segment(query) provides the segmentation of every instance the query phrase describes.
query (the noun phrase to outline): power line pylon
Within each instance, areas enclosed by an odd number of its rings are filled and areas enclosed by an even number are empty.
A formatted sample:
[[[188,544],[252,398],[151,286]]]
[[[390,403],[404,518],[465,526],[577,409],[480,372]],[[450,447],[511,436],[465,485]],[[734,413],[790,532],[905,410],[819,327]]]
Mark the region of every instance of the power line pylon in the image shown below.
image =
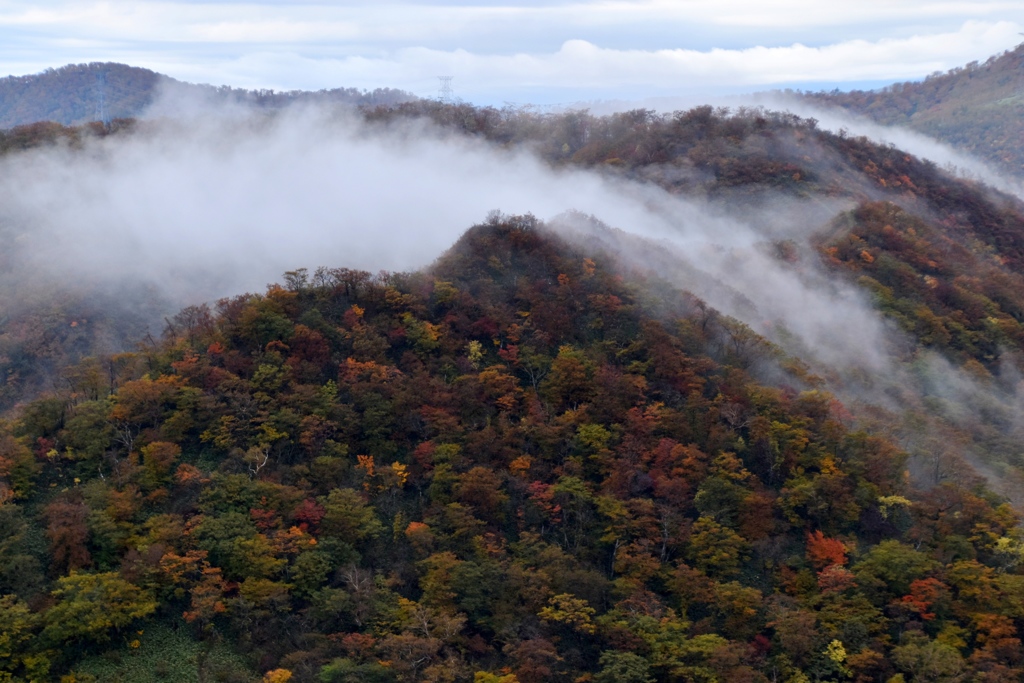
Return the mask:
[[[450,76],[439,76],[438,78],[440,82],[439,93],[439,100],[444,103],[449,104],[454,100],[454,95],[451,83],[454,77]]]
[[[109,125],[109,121],[106,110],[105,101],[106,79],[106,73],[101,71],[97,76],[97,107],[96,116],[98,121],[102,122],[105,126]]]

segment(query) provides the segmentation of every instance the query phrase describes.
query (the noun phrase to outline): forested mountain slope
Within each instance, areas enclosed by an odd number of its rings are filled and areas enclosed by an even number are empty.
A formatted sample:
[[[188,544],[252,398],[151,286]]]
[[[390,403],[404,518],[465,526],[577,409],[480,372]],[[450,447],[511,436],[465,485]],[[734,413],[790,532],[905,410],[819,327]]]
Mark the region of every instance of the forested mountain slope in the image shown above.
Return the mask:
[[[394,104],[415,99],[413,95],[395,89],[383,88],[369,92],[351,88],[340,88],[311,92],[301,91],[279,92],[268,90],[251,91],[242,89],[186,83],[147,69],[115,63],[91,63],[65,66],[26,76],[11,76],[0,79],[0,128],[11,128],[43,121],[57,123],[67,126],[114,119],[136,117],[142,114],[162,89],[167,91],[172,99],[203,99],[270,107],[279,107],[298,102],[315,102],[321,104],[344,104],[356,106]]]
[[[510,150],[530,149],[555,168],[584,169],[609,177],[657,187],[743,219],[759,231],[780,266],[796,273],[821,270],[870,294],[878,309],[913,342],[876,340],[915,376],[899,380],[912,383],[925,413],[934,413],[937,406],[984,405],[983,410],[956,413],[958,438],[943,437],[923,451],[969,453],[997,468],[999,480],[1016,481],[1016,474],[1002,468],[1023,466],[1019,393],[1014,374],[1024,368],[1024,279],[1024,208],[1018,200],[948,174],[933,165],[894,148],[817,129],[812,121],[759,110],[724,112],[705,107],[665,116],[642,110],[600,118],[581,112],[542,116],[525,110],[479,108],[426,101],[365,110],[369,134],[389,135],[409,121],[426,120],[451,134],[473,136]],[[5,287],[20,287],[21,296],[0,299],[1,405],[7,407],[61,382],[60,367],[85,355],[131,350],[129,329],[171,313],[157,291],[138,290],[142,300],[124,299],[122,313],[105,319],[115,307],[82,307],[82,284],[71,291],[48,290],[44,305],[14,307],[27,294],[26,275],[12,270]],[[44,125],[16,129],[0,136],[0,144],[8,149],[43,148],[56,143],[88,148],[97,135],[128,136],[160,135],[158,125],[122,123],[95,132]],[[736,307],[714,300],[782,345],[788,342],[781,334],[797,320],[775,319],[748,300],[757,292],[747,288]],[[973,386],[974,394],[953,393],[949,382],[937,384],[929,353],[938,354],[963,375],[953,384]],[[713,300],[712,284],[721,291],[737,284],[701,276],[675,281],[677,286]],[[17,231],[0,232],[13,268],[16,263]],[[670,279],[683,272],[676,263],[662,262],[659,273]],[[852,393],[860,379],[848,371],[845,380]],[[959,465],[944,468],[937,480],[964,469]],[[122,330],[104,328],[106,319],[121,321]],[[646,259],[655,264],[665,250],[652,250]],[[918,444],[933,443],[932,436],[907,440]],[[817,367],[818,374],[833,375],[837,368]],[[941,433],[930,425],[917,435]],[[800,357],[808,350],[794,347],[788,351]]]
[[[261,670],[273,681],[611,681],[929,680],[1009,680],[1020,675],[1024,556],[1013,511],[982,491],[949,484],[924,493],[906,488],[900,450],[884,439],[848,429],[842,407],[823,391],[761,386],[744,368],[770,345],[735,345],[744,328],[682,293],[612,268],[610,255],[571,248],[530,217],[499,217],[472,230],[428,272],[377,276],[344,269],[289,273],[285,285],[178,314],[162,340],[123,360],[113,386],[86,364],[65,393],[29,405],[0,440],[4,486],[0,632],[8,654],[0,666],[21,680],[42,680],[73,669],[76,682],[139,674],[133,662],[168,642],[145,635],[177,629],[160,674],[168,680],[249,680]],[[247,655],[253,675],[202,656],[187,661],[176,650],[207,651],[225,640]],[[660,313],[654,318],[643,303],[655,287]]]
[[[581,112],[541,118],[526,112],[449,106],[424,102],[368,111],[370,121],[393,121],[407,117],[426,117],[440,125],[511,147],[529,146],[556,167],[580,167],[656,185],[675,195],[700,198],[763,223],[766,239],[813,240],[826,262],[834,266],[836,255],[855,274],[875,273],[907,309],[899,316],[891,306],[882,309],[926,344],[949,354],[961,364],[971,358],[992,369],[1024,350],[1024,204],[1017,198],[999,193],[981,184],[952,176],[932,163],[868,139],[818,130],[812,120],[762,110],[716,111],[708,106],[664,116],[644,109],[600,118]],[[808,210],[785,232],[772,229],[772,200],[781,197],[807,202]],[[826,198],[854,209],[833,222],[814,223]],[[901,221],[915,221],[903,238],[897,237],[894,226]],[[922,331],[933,322],[943,328],[931,336]],[[847,239],[859,250],[838,250],[840,242]],[[874,236],[874,231],[885,231],[885,240]],[[882,291],[861,279],[874,292]]]
[[[1024,176],[1024,43],[1013,50],[991,58],[982,64],[975,62],[945,73],[936,73],[920,82],[899,83],[874,91],[800,93],[801,97],[816,104],[842,108],[886,125],[905,126],[950,143],[955,147],[986,161],[1000,170],[1018,177]]]
[[[864,354],[886,363],[832,361],[802,343],[798,323],[816,313],[776,314],[770,300],[785,293],[749,271],[754,260],[708,272],[685,260],[694,240],[658,242],[573,214],[545,224],[532,217],[497,215],[470,230],[432,268],[376,276],[342,267],[287,272],[284,284],[168,315],[163,334],[134,334],[169,304],[158,291],[43,282],[18,267],[25,231],[33,227],[0,221],[0,377],[7,420],[0,423],[0,669],[17,680],[475,681],[1017,681],[1024,675],[1024,548],[1016,510],[1008,503],[1024,466],[1019,378],[1024,365],[1024,207],[1017,201],[888,146],[819,130],[811,120],[753,109],[732,113],[705,107],[659,116],[647,110],[597,117],[423,102],[364,109],[361,136],[435,135],[456,145],[464,135],[513,154],[527,150],[563,172],[589,171],[645,194],[653,212],[673,207],[661,194],[700,203],[702,221],[754,231],[757,241],[736,258],[765,255],[755,263],[809,289],[834,281],[858,293],[888,328]],[[161,123],[119,121],[80,129],[45,123],[0,134],[0,144],[15,164],[22,152],[96,153],[138,136],[182,135]],[[997,496],[976,472],[1003,487]]]
[[[112,63],[94,63],[66,66],[34,75],[0,79],[0,129],[44,121],[69,125],[109,119],[137,116],[150,103],[159,84],[172,80],[148,69]]]

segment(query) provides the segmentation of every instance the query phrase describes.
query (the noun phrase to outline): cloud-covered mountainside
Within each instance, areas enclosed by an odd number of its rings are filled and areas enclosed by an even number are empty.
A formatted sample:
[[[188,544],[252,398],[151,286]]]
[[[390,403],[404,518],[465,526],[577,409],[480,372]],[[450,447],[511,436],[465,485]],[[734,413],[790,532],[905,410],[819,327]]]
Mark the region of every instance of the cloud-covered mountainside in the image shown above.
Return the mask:
[[[889,126],[903,126],[950,143],[959,150],[979,157],[1003,172],[1024,178],[1024,43],[1014,49],[992,58],[981,64],[975,62],[945,73],[937,73],[920,82],[898,83],[876,91],[801,93],[802,98],[817,104],[840,108]]]
[[[1002,681],[1024,673],[1024,546],[1015,509],[1024,479],[1024,203],[889,145],[819,129],[813,120],[762,110],[548,114],[421,101],[358,111],[347,108],[170,107],[154,120],[81,128],[37,124],[0,136],[0,402],[0,640],[9,650],[0,670],[20,680],[115,680],[416,681]]]
[[[279,107],[302,102],[359,106],[390,105],[415,99],[411,94],[385,87],[370,91],[351,88],[341,88],[312,92],[300,91],[278,92],[266,90],[250,90],[186,83],[147,69],[115,63],[96,63],[68,65],[29,76],[11,76],[0,79],[0,128],[10,128],[45,121],[67,125],[73,125],[141,116],[164,91],[179,99],[201,99],[224,104],[243,104],[260,107]]]

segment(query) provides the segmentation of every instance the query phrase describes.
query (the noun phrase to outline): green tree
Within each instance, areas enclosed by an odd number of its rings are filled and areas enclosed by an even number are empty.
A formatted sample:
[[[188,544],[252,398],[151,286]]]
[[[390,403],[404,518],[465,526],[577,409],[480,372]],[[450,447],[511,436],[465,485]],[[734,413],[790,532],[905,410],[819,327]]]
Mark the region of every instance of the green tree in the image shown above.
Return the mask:
[[[896,540],[885,540],[872,548],[853,568],[858,584],[875,594],[878,598],[886,600],[905,595],[910,592],[910,585],[914,579],[922,578],[936,567],[937,563],[927,555]]]
[[[348,658],[339,658],[323,666],[320,671],[318,676],[320,683],[391,683],[396,680],[395,674],[387,667],[377,662],[365,663],[359,663]]]
[[[143,483],[147,489],[154,489],[166,483],[173,465],[181,453],[181,449],[177,444],[157,441],[142,447],[141,452],[144,472]]]
[[[383,525],[377,517],[374,508],[366,503],[360,493],[353,489],[333,489],[329,494],[319,500],[324,509],[324,515],[321,521],[320,530],[323,535],[332,536],[352,545],[356,544],[383,531]]]
[[[31,538],[31,528],[23,513],[21,506],[9,503],[0,505],[0,595],[14,593],[23,598],[35,593],[45,577],[40,562],[33,553]]]
[[[57,586],[51,594],[58,602],[44,614],[45,625],[42,634],[45,642],[58,646],[64,643],[79,641],[107,642],[113,630],[123,628],[137,619],[147,616],[157,609],[157,602],[146,592],[121,578],[117,572],[90,574],[74,573],[58,579]]]
[[[30,494],[33,480],[40,468],[36,462],[30,449],[12,435],[0,433],[0,504],[4,503],[9,498],[24,498]]]
[[[0,681],[17,681],[22,680],[31,682],[48,680],[50,661],[46,654],[39,649],[37,637],[42,620],[40,616],[29,609],[27,605],[12,595],[0,596]]]
[[[908,634],[901,645],[892,650],[893,661],[899,669],[910,676],[910,681],[914,683],[942,683],[962,680],[962,676],[966,671],[966,663],[956,648],[950,645],[930,640],[922,634]]]
[[[738,573],[740,563],[746,554],[747,543],[739,534],[720,524],[710,517],[702,516],[694,523],[688,549],[690,558],[696,567],[713,576],[729,577]]]
[[[654,683],[655,679],[650,674],[650,666],[646,659],[634,653],[611,650],[602,653],[598,662],[602,668],[594,677],[595,683]]]
[[[583,353],[569,346],[561,346],[558,355],[551,365],[550,373],[540,387],[541,392],[548,400],[557,405],[573,407],[589,399],[595,390],[592,384],[593,365]]]

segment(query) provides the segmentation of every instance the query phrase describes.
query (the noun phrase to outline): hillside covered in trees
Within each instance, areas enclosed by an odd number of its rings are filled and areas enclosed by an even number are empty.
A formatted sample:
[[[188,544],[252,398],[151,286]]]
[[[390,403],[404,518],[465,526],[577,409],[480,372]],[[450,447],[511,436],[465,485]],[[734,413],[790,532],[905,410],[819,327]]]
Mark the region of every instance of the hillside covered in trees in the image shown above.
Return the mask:
[[[796,259],[795,242],[809,239],[825,262],[879,297],[880,309],[927,347],[939,350],[960,365],[972,360],[994,372],[1002,362],[1019,363],[1024,347],[1024,204],[1016,197],[1001,194],[981,184],[952,176],[933,163],[865,138],[819,130],[813,120],[759,109],[715,110],[709,106],[663,115],[644,109],[600,118],[581,111],[541,118],[527,112],[421,102],[366,111],[371,122],[390,123],[406,118],[426,118],[440,127],[483,138],[508,148],[528,146],[554,167],[591,169],[617,177],[657,185],[673,195],[698,198],[763,222],[766,242],[774,241],[781,257]],[[772,202],[781,197],[814,206],[828,199],[851,208],[819,224],[798,217],[792,230],[778,234],[770,228]]]
[[[162,334],[141,332],[168,304],[157,291],[45,287],[18,269],[19,229],[0,222],[3,263],[0,334],[0,676],[17,681],[461,681],[515,683],[550,681],[1015,681],[1024,677],[1024,545],[1012,496],[1024,467],[1019,372],[1024,369],[1024,208],[1018,200],[956,177],[893,147],[819,130],[814,122],[763,110],[549,114],[420,101],[361,110],[365,135],[432,131],[442,139],[483,141],[501,153],[528,150],[550,166],[658,189],[752,223],[763,238],[756,247],[787,273],[820,273],[863,294],[891,332],[872,353],[892,359],[893,379],[866,366],[828,366],[794,340],[793,319],[770,319],[727,269],[713,277],[689,267],[670,248],[580,215],[549,221],[494,214],[421,272],[371,274],[341,266],[287,272],[281,284],[167,315]],[[80,153],[161,132],[160,124],[119,120],[111,126],[30,125],[0,134],[9,161],[27,149]]]
[[[115,63],[91,63],[65,66],[26,76],[10,76],[0,79],[0,127],[5,129],[41,122],[50,122],[69,126],[141,116],[160,91],[167,91],[173,99],[202,99],[214,102],[243,104],[264,107],[280,107],[295,103],[340,104],[355,106],[394,104],[415,99],[411,94],[388,88],[364,91],[353,88],[327,89],[315,92],[301,91],[276,92],[272,90],[251,90],[186,83],[144,68]]]
[[[171,629],[203,652],[229,640],[272,680],[347,681],[594,681],[943,680],[1010,680],[1024,663],[1018,632],[1024,601],[1023,551],[1013,510],[980,489],[949,484],[925,492],[906,487],[902,453],[891,442],[848,428],[841,404],[817,389],[765,387],[746,370],[759,352],[733,343],[743,326],[666,287],[617,272],[607,254],[579,252],[529,217],[498,217],[473,229],[428,272],[375,277],[344,269],[289,273],[285,285],[179,313],[162,341],[117,361],[113,388],[103,365],[85,363],[67,393],[30,404],[1,439],[5,481],[2,621],[6,672],[23,680],[42,680],[71,668],[74,680],[101,680],[161,644],[145,634]],[[218,680],[250,680],[243,670],[167,652],[162,677],[184,681],[201,669]],[[656,318],[644,308],[651,286],[669,303]],[[116,656],[89,657],[113,646]]]
[[[1024,175],[1024,49],[1024,44],[980,64],[975,62],[945,73],[936,73],[920,82],[899,83],[874,91],[800,93],[801,97],[816,104],[841,108],[866,117],[885,125],[905,126],[949,143],[955,147],[986,161],[994,167],[1019,178]]]

